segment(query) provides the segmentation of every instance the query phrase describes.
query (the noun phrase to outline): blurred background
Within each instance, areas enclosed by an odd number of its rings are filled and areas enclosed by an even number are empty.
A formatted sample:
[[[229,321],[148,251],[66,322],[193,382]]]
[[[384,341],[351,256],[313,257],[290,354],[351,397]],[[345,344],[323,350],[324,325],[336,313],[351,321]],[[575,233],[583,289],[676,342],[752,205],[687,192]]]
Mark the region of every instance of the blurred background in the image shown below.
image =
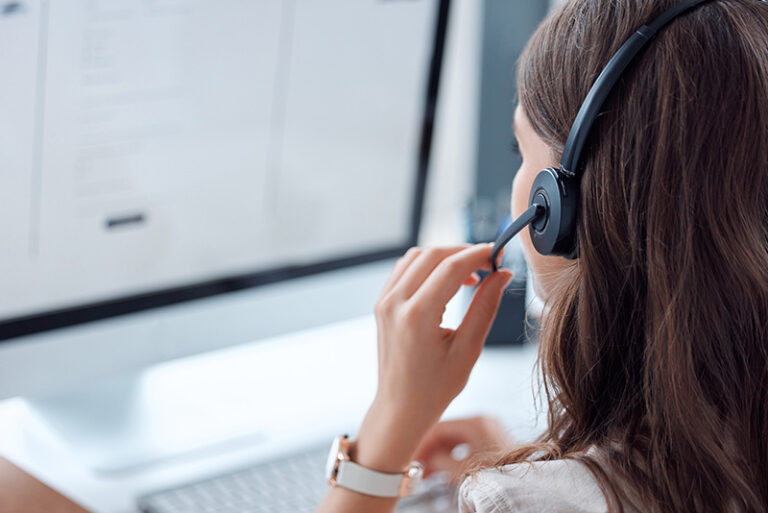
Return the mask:
[[[516,61],[528,38],[551,7],[548,0],[0,0],[0,265],[0,430],[0,454],[93,511],[191,511],[195,492],[211,498],[211,511],[245,511],[245,503],[224,510],[225,497],[237,481],[259,494],[273,485],[253,486],[278,459],[293,469],[315,469],[334,433],[355,430],[375,390],[375,328],[371,308],[396,258],[409,247],[492,241],[509,220],[510,184],[521,161],[512,150]],[[447,415],[492,414],[502,417],[516,437],[533,437],[537,420],[531,397],[537,303],[531,293],[520,248],[512,241],[504,261],[515,273],[473,378]],[[305,479],[314,496],[269,511],[308,511],[325,485],[320,469]],[[464,288],[449,305],[443,324],[457,326],[473,291]],[[446,506],[437,499],[418,511],[440,511]]]

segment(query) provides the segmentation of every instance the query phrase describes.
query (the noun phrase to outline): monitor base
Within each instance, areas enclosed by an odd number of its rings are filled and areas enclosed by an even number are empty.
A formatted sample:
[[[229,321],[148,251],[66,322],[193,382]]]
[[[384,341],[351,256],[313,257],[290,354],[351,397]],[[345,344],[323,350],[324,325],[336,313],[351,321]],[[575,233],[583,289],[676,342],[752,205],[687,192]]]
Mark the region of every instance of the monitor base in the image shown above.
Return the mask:
[[[96,381],[81,390],[27,399],[28,410],[35,418],[35,424],[59,440],[85,466],[102,476],[131,473],[152,466],[198,460],[228,452],[281,444],[283,440],[297,438],[307,440],[312,433],[326,436],[345,426],[355,426],[374,396],[376,383],[376,325],[372,314],[153,366],[138,375]],[[344,362],[360,362],[346,367],[344,373],[335,372],[341,356]],[[348,387],[349,379],[356,387]]]
[[[74,450],[85,465],[94,471],[103,475],[135,471],[145,467],[183,458],[201,457],[210,452],[222,452],[229,447],[256,444],[265,440],[266,435],[259,430],[257,421],[244,422],[235,415],[216,415],[219,406],[192,390],[194,401],[180,393],[173,399],[168,395],[169,390],[156,390],[157,395],[150,394],[145,378],[136,377],[116,379],[92,388],[63,396],[29,400],[30,409],[57,437]]]

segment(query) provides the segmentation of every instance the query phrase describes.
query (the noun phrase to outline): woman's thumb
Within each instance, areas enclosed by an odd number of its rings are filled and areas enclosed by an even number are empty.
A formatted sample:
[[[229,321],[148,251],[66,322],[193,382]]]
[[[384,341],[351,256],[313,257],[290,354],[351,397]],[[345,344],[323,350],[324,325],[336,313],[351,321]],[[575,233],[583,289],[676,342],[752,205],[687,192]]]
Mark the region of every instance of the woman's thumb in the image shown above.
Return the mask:
[[[453,458],[450,451],[444,450],[433,452],[424,462],[424,476],[426,477],[433,474],[443,472],[449,473],[453,482],[464,472],[465,460],[457,460]]]
[[[501,270],[488,275],[478,287],[463,321],[457,331],[457,338],[462,339],[460,343],[470,345],[477,344],[478,354],[486,338],[497,312],[504,290],[513,277],[512,273],[506,270]]]

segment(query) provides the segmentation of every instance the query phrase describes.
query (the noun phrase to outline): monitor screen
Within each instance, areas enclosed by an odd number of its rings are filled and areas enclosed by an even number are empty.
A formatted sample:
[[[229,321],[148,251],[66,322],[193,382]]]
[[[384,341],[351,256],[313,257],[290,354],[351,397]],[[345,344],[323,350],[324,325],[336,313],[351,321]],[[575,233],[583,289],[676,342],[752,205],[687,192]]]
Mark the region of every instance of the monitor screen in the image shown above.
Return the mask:
[[[294,0],[290,1],[212,0],[28,0],[6,4],[0,11],[0,302],[0,340],[229,291],[397,254],[416,241],[442,49],[446,0]]]

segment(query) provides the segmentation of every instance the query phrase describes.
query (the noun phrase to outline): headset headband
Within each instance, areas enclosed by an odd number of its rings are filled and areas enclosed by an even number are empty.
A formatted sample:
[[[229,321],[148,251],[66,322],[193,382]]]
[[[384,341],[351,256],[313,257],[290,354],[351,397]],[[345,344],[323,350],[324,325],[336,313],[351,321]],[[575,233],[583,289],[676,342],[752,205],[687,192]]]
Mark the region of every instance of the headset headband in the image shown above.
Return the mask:
[[[628,66],[643,48],[654,38],[658,31],[678,16],[691,9],[709,0],[686,0],[665,11],[650,23],[642,26],[625,42],[610,60],[591,88],[576,117],[566,142],[559,167],[559,171],[569,177],[575,177],[580,172],[579,167],[581,155],[592,127],[606,100],[616,83]]]

